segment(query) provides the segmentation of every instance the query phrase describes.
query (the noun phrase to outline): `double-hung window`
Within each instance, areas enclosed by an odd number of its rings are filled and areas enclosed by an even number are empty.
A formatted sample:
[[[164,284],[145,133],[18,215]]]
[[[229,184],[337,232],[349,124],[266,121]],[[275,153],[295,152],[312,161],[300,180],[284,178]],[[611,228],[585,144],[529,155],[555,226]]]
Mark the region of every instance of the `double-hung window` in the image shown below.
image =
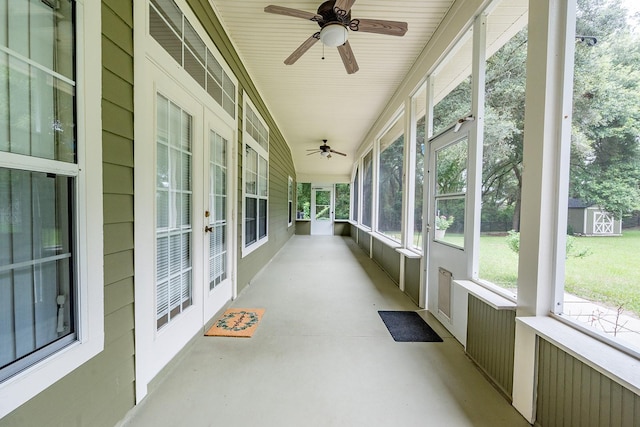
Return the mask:
[[[103,345],[102,258],[102,206],[99,103],[100,71],[99,6],[85,12],[82,1],[60,0],[55,2],[12,0],[9,14],[0,15],[0,393],[8,397],[0,407],[1,417],[100,351]],[[76,52],[75,20],[97,20],[98,32],[88,30],[85,21],[83,43]],[[85,47],[90,42],[97,42],[98,49],[90,54]],[[95,116],[83,113],[87,108],[96,108]],[[94,145],[84,144],[91,137]],[[94,55],[90,61],[84,55]],[[91,216],[92,228],[87,224]],[[83,102],[77,102],[80,93]]]
[[[243,255],[246,255],[268,241],[268,195],[269,135],[268,128],[256,111],[256,109],[245,94],[244,115],[244,131],[243,135],[244,149],[243,174],[243,200],[244,204],[243,215]]]

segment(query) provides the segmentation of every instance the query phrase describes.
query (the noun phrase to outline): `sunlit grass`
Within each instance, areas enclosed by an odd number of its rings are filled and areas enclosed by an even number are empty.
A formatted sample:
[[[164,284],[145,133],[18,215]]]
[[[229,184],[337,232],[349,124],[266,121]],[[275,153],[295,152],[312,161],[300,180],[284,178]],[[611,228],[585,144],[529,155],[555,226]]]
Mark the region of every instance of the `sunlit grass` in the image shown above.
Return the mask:
[[[589,254],[583,258],[569,257],[565,264],[565,291],[593,301],[598,301],[614,307],[621,306],[640,315],[640,269],[638,259],[640,252],[640,230],[625,230],[622,237],[576,237],[574,247],[576,253],[588,248]],[[480,278],[484,279],[504,287],[511,288],[516,287],[518,255],[510,250],[504,236],[482,236],[480,240]]]

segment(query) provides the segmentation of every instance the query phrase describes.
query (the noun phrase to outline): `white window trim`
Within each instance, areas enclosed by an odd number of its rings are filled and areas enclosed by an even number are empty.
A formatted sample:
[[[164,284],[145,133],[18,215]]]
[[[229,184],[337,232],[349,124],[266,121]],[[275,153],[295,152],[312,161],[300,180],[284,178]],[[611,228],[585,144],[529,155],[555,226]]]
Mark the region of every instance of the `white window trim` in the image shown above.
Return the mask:
[[[246,234],[245,230],[246,210],[246,166],[244,160],[242,168],[242,256],[243,258],[259,248],[268,242],[269,232],[269,170],[270,166],[269,161],[269,152],[262,147],[246,130],[246,126],[247,122],[246,117],[247,107],[251,108],[260,122],[266,128],[269,133],[269,128],[256,107],[250,99],[247,93],[243,91],[243,159],[246,155],[246,148],[249,147],[258,153],[259,158],[261,157],[267,161],[267,198],[267,215],[266,234],[262,239],[256,234],[256,242],[246,247]],[[267,141],[269,144],[269,135],[267,135]]]
[[[77,341],[0,384],[0,419],[102,351],[104,347],[103,223],[102,158],[101,144],[102,138],[101,103],[102,84],[101,29],[101,8],[99,3],[83,0],[76,0],[76,27],[77,41],[76,58],[77,80],[76,84],[78,157],[78,188],[76,212],[78,286],[79,292],[77,303],[78,313]]]

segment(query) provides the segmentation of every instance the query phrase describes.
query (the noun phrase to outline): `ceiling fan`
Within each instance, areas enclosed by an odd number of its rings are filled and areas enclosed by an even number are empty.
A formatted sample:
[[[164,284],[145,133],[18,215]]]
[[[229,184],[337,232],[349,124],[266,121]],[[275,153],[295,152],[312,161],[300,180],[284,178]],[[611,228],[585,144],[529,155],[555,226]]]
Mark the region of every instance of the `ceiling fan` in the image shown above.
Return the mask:
[[[334,150],[329,146],[327,144],[327,140],[323,138],[323,144],[318,147],[319,148],[313,149],[307,149],[307,151],[312,151],[306,155],[308,156],[313,154],[320,153],[322,157],[331,158],[331,153],[337,154],[343,156],[348,156],[344,153],[342,153]]]
[[[306,40],[283,62],[288,65],[292,65],[319,40],[326,46],[337,47],[339,53],[348,74],[356,73],[359,69],[348,40],[348,30],[398,36],[403,36],[409,27],[406,22],[391,21],[374,19],[351,19],[351,8],[356,0],[329,0],[323,2],[318,8],[317,13],[313,13],[281,6],[271,5],[265,7],[264,12],[294,17],[309,20],[318,24],[321,29]]]

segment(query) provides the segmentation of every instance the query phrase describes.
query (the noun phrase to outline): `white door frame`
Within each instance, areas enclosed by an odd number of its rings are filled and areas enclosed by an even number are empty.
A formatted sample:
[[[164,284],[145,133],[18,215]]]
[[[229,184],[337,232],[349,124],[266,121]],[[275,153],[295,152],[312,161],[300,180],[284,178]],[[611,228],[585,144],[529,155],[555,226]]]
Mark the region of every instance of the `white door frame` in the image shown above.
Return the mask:
[[[135,241],[135,346],[136,364],[135,379],[137,404],[146,396],[149,383],[186,344],[202,330],[225,298],[235,298],[235,281],[237,266],[237,231],[236,227],[237,193],[237,155],[236,151],[238,122],[237,114],[229,114],[179,65],[149,33],[149,1],[143,0],[134,3],[134,48],[137,53],[134,62],[134,97],[135,115],[134,138],[136,142],[134,179]],[[159,91],[193,115],[192,184],[192,261],[193,265],[192,304],[171,322],[158,330],[156,326],[155,234],[156,174],[155,136],[156,130],[156,94]],[[205,169],[204,143],[211,123],[218,119],[226,126],[215,126],[229,138],[231,159],[228,170],[229,176],[229,242],[231,287],[224,292],[209,292],[208,276],[205,281],[204,213],[205,209]],[[238,81],[211,39],[184,0],[175,0],[178,6],[237,88]]]
[[[201,213],[205,225],[201,231],[203,240],[204,260],[203,267],[204,267],[202,284],[204,297],[203,318],[203,324],[207,323],[227,302],[235,297],[237,292],[236,275],[236,260],[237,242],[236,223],[234,215],[236,199],[236,181],[237,174],[236,147],[233,129],[218,116],[205,107],[204,148],[204,153],[203,157],[205,165],[203,169],[204,194],[205,204],[204,209]],[[227,231],[226,236],[227,254],[226,259],[227,277],[212,290],[209,285],[209,244],[210,233],[206,231],[204,227],[209,226],[205,212],[208,208],[209,186],[211,182],[209,174],[210,145],[209,140],[210,131],[214,131],[227,141],[226,160],[227,169],[226,184],[226,192],[227,198],[226,207]]]
[[[425,212],[428,216],[426,221],[429,225],[425,234],[425,247],[429,256],[427,263],[425,281],[428,309],[438,320],[458,338],[459,333],[458,329],[463,326],[466,328],[466,313],[455,309],[460,306],[455,299],[466,298],[466,295],[458,294],[452,289],[451,297],[450,318],[438,311],[438,292],[439,268],[442,267],[453,274],[454,278],[467,278],[467,265],[469,253],[466,240],[464,248],[457,247],[435,239],[435,194],[437,174],[436,169],[436,152],[444,148],[452,145],[466,138],[469,142],[470,136],[470,126],[465,123],[457,132],[452,129],[437,136],[429,141],[428,184],[428,196],[425,206]],[[465,196],[465,216],[470,215],[467,199],[469,188],[469,181],[467,181],[467,196]],[[467,153],[467,172],[469,169],[468,151]]]
[[[334,231],[334,185],[318,184],[312,184],[311,189],[311,207],[310,211],[311,221],[311,228],[310,235],[333,235]],[[328,220],[316,220],[316,191],[326,191],[330,192],[330,214]]]

